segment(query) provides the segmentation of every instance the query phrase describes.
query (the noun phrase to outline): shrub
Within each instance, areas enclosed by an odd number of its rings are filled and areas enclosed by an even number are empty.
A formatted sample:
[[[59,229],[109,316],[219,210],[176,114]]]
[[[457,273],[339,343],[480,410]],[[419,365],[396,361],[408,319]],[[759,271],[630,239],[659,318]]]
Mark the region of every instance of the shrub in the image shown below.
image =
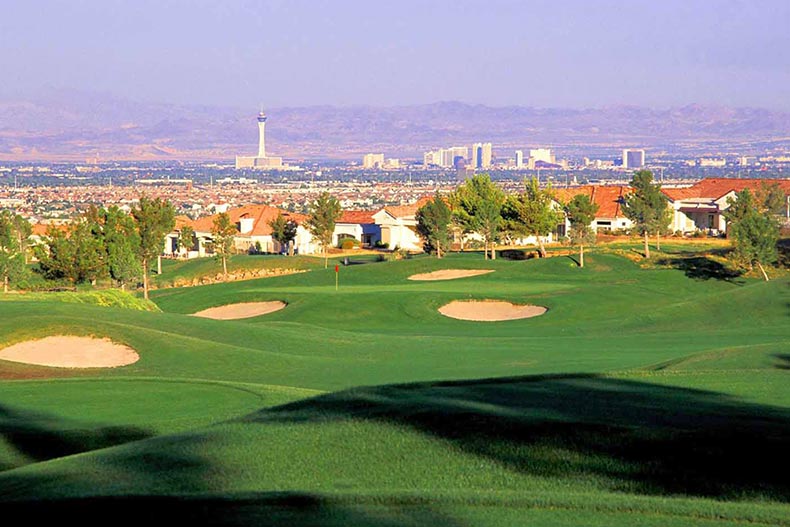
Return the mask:
[[[375,248],[382,249],[388,249],[389,247],[389,243],[383,242],[381,240],[377,240],[374,246]]]
[[[350,250],[361,246],[359,240],[352,238],[343,238],[340,244],[340,248],[344,250]]]
[[[522,249],[507,249],[499,251],[500,256],[505,259],[512,260],[526,260],[531,259],[536,257],[536,253],[532,250]]]

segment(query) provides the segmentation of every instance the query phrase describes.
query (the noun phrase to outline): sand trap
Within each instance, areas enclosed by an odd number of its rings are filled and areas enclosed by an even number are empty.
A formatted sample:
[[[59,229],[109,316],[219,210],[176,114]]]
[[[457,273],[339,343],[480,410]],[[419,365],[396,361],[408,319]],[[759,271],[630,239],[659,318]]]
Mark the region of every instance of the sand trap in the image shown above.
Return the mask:
[[[270,301],[268,302],[253,302],[232,304],[206,309],[193,314],[195,316],[220,320],[231,320],[249,318],[271,313],[285,308],[287,304],[281,301]]]
[[[444,315],[449,317],[463,320],[478,321],[499,321],[520,319],[534,317],[544,314],[547,310],[545,307],[534,305],[518,305],[502,301],[453,301],[439,308],[439,312]]]
[[[138,361],[139,355],[132,349],[124,345],[113,343],[109,338],[103,338],[67,336],[52,336],[46,338],[18,343],[0,350],[0,359],[15,362],[46,366],[68,368],[109,368],[127,365]]]
[[[409,277],[410,280],[423,281],[449,280],[474,276],[491,273],[494,270],[465,270],[454,269],[450,270],[441,270],[428,273],[416,274]]]

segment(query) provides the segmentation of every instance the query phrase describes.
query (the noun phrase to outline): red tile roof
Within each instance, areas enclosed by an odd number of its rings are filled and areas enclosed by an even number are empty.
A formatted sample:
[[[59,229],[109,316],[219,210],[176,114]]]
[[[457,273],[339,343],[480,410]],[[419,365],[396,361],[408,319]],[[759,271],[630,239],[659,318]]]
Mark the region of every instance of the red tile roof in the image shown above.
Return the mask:
[[[770,185],[776,183],[783,190],[786,195],[790,195],[790,179],[745,179],[723,178],[706,178],[696,183],[689,187],[673,189],[662,189],[665,195],[674,200],[696,198],[703,198],[718,199],[732,191],[738,192],[743,190],[748,189],[754,192],[759,190],[763,184]]]
[[[383,209],[396,218],[414,217],[418,209],[433,199],[433,196],[426,196],[421,198],[416,202],[412,204],[399,206],[388,206]]]
[[[337,223],[354,224],[371,224],[375,223],[373,216],[374,212],[357,210],[349,210],[347,211],[343,211],[340,218],[338,219]]]
[[[227,211],[232,223],[238,224],[241,218],[245,218],[249,217],[253,218],[253,228],[251,232],[243,234],[251,236],[264,236],[269,235],[273,232],[268,223],[281,214],[299,224],[303,223],[307,217],[304,215],[283,210],[265,205],[248,205],[242,207],[231,209]],[[214,220],[219,215],[213,215],[200,218],[192,222],[191,225],[196,231],[203,232],[211,232]]]
[[[577,195],[582,194],[588,196],[593,203],[597,204],[599,208],[596,217],[607,218],[616,218],[623,217],[621,206],[622,199],[629,192],[629,187],[625,186],[603,186],[588,185],[584,186],[564,189],[553,189],[554,196],[560,203],[567,203]]]

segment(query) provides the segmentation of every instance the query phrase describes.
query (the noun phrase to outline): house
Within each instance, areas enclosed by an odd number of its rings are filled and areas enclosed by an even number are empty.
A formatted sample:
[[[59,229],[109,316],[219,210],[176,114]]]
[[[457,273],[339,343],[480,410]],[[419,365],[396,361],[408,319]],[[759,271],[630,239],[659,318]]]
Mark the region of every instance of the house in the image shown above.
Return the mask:
[[[352,238],[358,240],[363,247],[373,247],[377,242],[381,240],[381,227],[375,223],[374,213],[370,211],[350,210],[348,211],[343,211],[340,218],[336,221],[333,236],[333,245],[337,247],[344,238]]]
[[[418,234],[416,228],[417,222],[415,217],[417,210],[434,198],[430,197],[423,197],[413,204],[397,206],[388,206],[373,214],[373,219],[380,229],[381,242],[387,244],[392,249],[398,248],[411,251],[423,251],[423,243]]]
[[[273,240],[270,222],[280,215],[297,223],[297,230],[294,242],[294,251],[299,254],[312,254],[319,250],[310,232],[303,226],[306,216],[263,205],[249,205],[228,210],[227,213],[239,232],[234,238],[234,247],[237,252],[247,252],[258,249],[262,252],[279,252],[286,249]],[[213,239],[212,228],[217,214],[192,220],[185,216],[177,216],[175,230],[166,236],[164,252],[175,256],[190,257],[206,256],[212,253],[211,246]],[[195,232],[195,242],[192,250],[179,249],[178,240],[182,227],[189,225]]]
[[[663,188],[662,192],[666,195],[673,212],[671,227],[672,231],[685,233],[699,231],[706,231],[711,234],[721,234],[726,232],[726,221],[724,217],[725,212],[730,205],[729,200],[734,199],[737,192],[748,189],[753,193],[757,193],[766,185],[777,184],[784,193],[787,206],[785,213],[786,219],[790,219],[790,179],[742,179],[720,178],[706,178],[688,187],[678,188]]]
[[[593,221],[590,226],[595,232],[624,230],[630,229],[634,223],[623,214],[622,207],[625,195],[629,192],[630,187],[621,185],[611,186],[587,185],[578,187],[563,189],[554,189],[555,200],[563,204],[569,202],[577,195],[587,195],[592,203],[598,205],[598,210]],[[565,236],[570,228],[570,222],[566,219],[565,224],[558,227],[558,236]]]

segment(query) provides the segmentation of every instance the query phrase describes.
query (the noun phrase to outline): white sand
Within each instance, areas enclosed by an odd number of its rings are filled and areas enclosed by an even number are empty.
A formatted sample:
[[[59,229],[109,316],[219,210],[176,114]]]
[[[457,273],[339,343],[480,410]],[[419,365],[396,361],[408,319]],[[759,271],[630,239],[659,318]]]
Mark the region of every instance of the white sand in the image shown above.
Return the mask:
[[[493,272],[493,270],[467,270],[454,269],[450,270],[441,270],[428,273],[416,274],[409,277],[409,280],[424,281],[448,280],[476,276]]]
[[[81,337],[71,336],[52,336],[41,339],[28,341],[15,344],[0,350],[0,359],[15,362],[46,366],[69,368],[110,368],[131,364],[139,360],[139,355],[132,349],[127,346],[114,343],[108,338]]]
[[[287,304],[281,301],[270,301],[268,302],[253,302],[232,304],[206,309],[193,314],[195,316],[220,320],[231,320],[249,318],[267,314],[285,308]]]
[[[478,321],[498,321],[522,319],[538,316],[544,314],[547,310],[545,307],[533,305],[518,305],[502,301],[453,301],[439,308],[440,313],[449,317],[463,320]]]

